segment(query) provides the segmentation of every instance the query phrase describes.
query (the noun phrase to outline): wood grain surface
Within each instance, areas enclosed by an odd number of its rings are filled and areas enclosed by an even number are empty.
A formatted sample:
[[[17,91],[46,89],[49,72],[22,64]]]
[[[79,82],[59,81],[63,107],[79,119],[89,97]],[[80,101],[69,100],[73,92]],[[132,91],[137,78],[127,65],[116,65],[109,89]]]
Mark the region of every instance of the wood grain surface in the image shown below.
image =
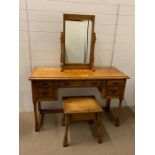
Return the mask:
[[[61,68],[57,67],[36,67],[33,71],[29,78],[29,80],[37,80],[42,79],[40,80],[47,79],[54,79],[61,80],[66,79],[64,80],[71,79],[128,79],[129,77],[125,74],[117,69],[118,68],[112,67],[101,67],[95,68],[95,69],[94,73],[92,70],[65,70],[62,72],[61,73]]]

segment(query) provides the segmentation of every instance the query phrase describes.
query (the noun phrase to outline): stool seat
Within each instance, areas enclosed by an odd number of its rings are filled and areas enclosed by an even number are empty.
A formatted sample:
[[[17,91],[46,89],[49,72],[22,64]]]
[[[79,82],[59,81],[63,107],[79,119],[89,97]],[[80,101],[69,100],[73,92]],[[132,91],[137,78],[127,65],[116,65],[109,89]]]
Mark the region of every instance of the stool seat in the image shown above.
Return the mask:
[[[69,145],[68,142],[68,126],[69,126],[71,122],[85,120],[83,121],[87,121],[94,120],[92,121],[96,122],[96,129],[97,139],[100,144],[102,141],[102,137],[100,128],[100,124],[101,112],[103,112],[103,110],[102,108],[95,98],[96,97],[90,96],[84,96],[82,97],[65,97],[64,96],[63,101],[64,117],[63,122],[65,122],[61,124],[65,124],[65,132],[63,144],[64,147]]]
[[[64,113],[66,114],[81,113],[87,113],[85,112],[90,113],[99,112],[103,112],[102,108],[98,103],[94,97],[90,96],[91,97],[71,97],[65,98],[63,99]]]

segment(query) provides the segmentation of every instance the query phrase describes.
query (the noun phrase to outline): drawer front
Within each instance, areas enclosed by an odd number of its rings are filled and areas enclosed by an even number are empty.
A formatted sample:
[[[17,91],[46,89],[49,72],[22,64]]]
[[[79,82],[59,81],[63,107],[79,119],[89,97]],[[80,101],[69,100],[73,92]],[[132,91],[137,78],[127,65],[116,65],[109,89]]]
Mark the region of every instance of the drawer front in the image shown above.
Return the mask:
[[[108,80],[107,82],[107,86],[109,87],[112,86],[110,87],[120,86],[124,86],[125,84],[125,80]]]
[[[38,89],[37,92],[37,96],[38,100],[56,100],[58,95],[57,93],[57,89]]]
[[[69,81],[60,81],[58,85],[60,86],[58,87],[97,87],[102,85],[102,81],[86,81],[88,80],[82,81],[71,80]]]
[[[46,81],[35,81],[35,83],[34,83],[36,88],[49,88],[49,89],[54,87],[54,82],[52,81],[48,81],[44,80]]]
[[[121,94],[121,89],[117,88],[112,88],[114,89],[107,89],[106,92],[106,96],[120,96]]]
[[[118,87],[114,88],[106,88],[102,90],[102,97],[105,98],[119,98],[124,96],[124,87]]]

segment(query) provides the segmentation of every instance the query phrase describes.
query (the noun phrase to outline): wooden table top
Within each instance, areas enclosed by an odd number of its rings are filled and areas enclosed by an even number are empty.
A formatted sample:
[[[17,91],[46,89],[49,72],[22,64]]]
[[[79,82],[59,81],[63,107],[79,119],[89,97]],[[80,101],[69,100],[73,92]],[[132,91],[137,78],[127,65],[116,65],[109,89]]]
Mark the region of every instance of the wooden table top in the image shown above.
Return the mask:
[[[81,79],[128,79],[129,77],[125,74],[117,69],[118,68],[112,67],[97,67],[94,72],[91,70],[64,70],[62,73],[60,67],[36,67],[32,72],[29,78],[29,80],[44,80],[42,79],[50,80],[54,79],[59,80],[69,80],[74,79],[72,80]]]

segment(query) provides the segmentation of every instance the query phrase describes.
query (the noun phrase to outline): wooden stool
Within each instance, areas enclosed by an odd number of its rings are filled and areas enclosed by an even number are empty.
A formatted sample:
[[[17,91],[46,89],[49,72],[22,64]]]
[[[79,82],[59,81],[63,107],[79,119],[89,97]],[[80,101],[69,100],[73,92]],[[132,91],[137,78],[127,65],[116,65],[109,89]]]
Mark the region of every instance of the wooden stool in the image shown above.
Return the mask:
[[[71,122],[75,121],[79,121],[83,120],[92,121],[92,120],[96,122],[96,129],[97,139],[98,143],[102,143],[102,136],[100,126],[100,122],[101,112],[103,112],[102,108],[101,107],[94,97],[90,96],[91,97],[87,96],[89,97],[67,97],[63,98],[64,117],[65,131],[64,139],[63,141],[63,145],[64,147],[68,146],[68,128]]]

